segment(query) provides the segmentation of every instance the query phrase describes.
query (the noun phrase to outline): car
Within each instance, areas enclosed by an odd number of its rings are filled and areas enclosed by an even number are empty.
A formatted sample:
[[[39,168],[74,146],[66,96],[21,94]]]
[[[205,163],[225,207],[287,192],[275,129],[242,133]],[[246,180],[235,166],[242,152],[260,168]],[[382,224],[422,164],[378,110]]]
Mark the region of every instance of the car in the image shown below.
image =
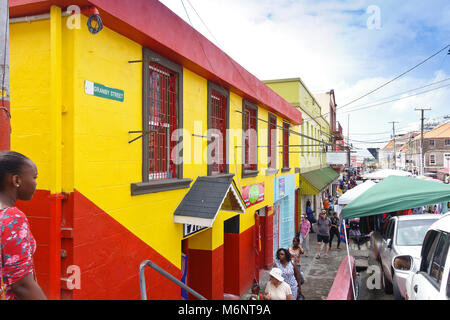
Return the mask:
[[[449,252],[450,248],[450,213],[447,213],[429,227],[423,242],[420,261],[417,264],[410,255],[399,256],[395,257],[392,265],[395,271],[407,275],[406,282],[406,298],[409,300],[450,300],[450,256]]]
[[[381,271],[385,292],[389,294],[393,293],[395,298],[399,300],[405,299],[406,295],[406,287],[405,285],[407,274],[403,273],[397,273],[392,266],[393,259],[397,256],[404,255],[409,255],[417,262],[420,258],[421,249],[423,240],[428,229],[433,223],[439,219],[440,215],[432,214],[417,214],[415,215],[395,216],[390,219],[382,235],[383,236],[380,247],[379,256],[382,269]]]

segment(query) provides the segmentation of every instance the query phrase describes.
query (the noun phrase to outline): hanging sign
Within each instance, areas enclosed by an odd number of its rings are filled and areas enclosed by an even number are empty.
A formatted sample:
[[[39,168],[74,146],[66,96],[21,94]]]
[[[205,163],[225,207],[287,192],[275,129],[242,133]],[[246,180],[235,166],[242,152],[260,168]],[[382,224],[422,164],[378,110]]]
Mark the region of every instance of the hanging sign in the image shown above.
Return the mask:
[[[264,182],[261,183],[248,186],[244,186],[242,192],[242,196],[245,204],[247,208],[256,204],[264,201]]]
[[[111,100],[122,102],[124,101],[124,91],[122,90],[109,87],[96,83],[86,80],[85,81],[85,92],[86,94]]]
[[[207,227],[200,226],[189,224],[184,224],[183,227],[183,238],[185,238],[192,235],[197,233],[205,229],[207,229]]]

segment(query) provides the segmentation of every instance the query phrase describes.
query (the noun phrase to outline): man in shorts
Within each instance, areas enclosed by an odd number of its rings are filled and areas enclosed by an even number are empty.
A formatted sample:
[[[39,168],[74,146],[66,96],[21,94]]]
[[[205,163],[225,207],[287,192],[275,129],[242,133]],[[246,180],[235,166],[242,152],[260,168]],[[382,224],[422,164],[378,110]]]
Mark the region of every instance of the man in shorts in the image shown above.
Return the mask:
[[[318,228],[317,233],[318,252],[315,258],[319,259],[321,255],[321,251],[322,243],[326,244],[325,245],[325,249],[324,256],[326,259],[328,256],[329,245],[330,233],[331,221],[328,216],[326,211],[322,209],[322,211],[319,215],[319,217],[317,223]]]

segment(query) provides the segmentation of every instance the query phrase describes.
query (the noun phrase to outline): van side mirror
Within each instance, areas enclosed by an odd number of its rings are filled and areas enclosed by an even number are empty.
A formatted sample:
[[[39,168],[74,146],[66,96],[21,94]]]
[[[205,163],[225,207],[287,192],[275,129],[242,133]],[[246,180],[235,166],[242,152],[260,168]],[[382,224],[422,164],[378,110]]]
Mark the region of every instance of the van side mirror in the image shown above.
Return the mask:
[[[393,240],[392,239],[388,239],[388,243],[387,248],[392,249]]]
[[[393,267],[395,271],[411,271],[413,266],[413,259],[411,256],[407,255],[401,255],[403,256],[398,256],[393,259],[392,266]]]

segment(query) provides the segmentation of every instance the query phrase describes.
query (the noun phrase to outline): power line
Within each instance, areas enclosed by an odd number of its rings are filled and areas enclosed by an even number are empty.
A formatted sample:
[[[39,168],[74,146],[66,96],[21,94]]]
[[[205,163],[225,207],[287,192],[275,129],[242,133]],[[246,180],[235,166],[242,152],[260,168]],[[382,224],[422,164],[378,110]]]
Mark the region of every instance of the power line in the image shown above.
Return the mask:
[[[371,103],[361,104],[363,105],[357,106],[360,107],[365,106],[371,104],[376,103],[383,100],[392,98],[394,97],[403,95],[403,94],[418,90],[420,90],[431,86],[434,85],[450,80],[450,77],[439,81],[428,84],[417,88],[408,90],[394,95],[388,97],[382,98]]]
[[[446,46],[435,53],[429,57],[417,64],[413,67],[402,73],[396,77],[389,81],[376,88],[365,94],[356,99],[355,99],[348,103],[343,105],[341,108],[343,108],[355,102],[360,100],[369,95],[377,91],[382,88],[398,79],[417,68],[431,59],[449,47],[450,47],[450,45],[446,45]]]
[[[351,102],[347,103],[342,106],[336,108],[336,110],[341,109],[355,102],[360,100],[377,91],[382,88],[398,79],[420,66],[440,53],[449,47],[450,47],[450,44],[449,44],[432,55],[426,59],[417,64],[413,67],[404,72],[391,80],[386,82],[380,86],[373,90],[363,95],[358,98],[351,101]],[[306,120],[313,120],[320,117],[316,117],[314,118],[304,119]],[[438,82],[437,83],[449,80],[447,79]],[[321,116],[329,114],[329,111],[328,113],[321,115]],[[426,87],[432,85],[432,84],[428,85],[423,87]],[[417,90],[419,89],[414,89]]]
[[[405,99],[417,96],[431,92],[437,90],[450,86],[450,84],[448,84],[439,87],[422,92],[404,97],[376,104],[371,105],[364,107],[354,109],[347,111],[341,112],[344,113],[349,113],[361,110],[363,110],[378,106],[393,102],[399,101]]]

